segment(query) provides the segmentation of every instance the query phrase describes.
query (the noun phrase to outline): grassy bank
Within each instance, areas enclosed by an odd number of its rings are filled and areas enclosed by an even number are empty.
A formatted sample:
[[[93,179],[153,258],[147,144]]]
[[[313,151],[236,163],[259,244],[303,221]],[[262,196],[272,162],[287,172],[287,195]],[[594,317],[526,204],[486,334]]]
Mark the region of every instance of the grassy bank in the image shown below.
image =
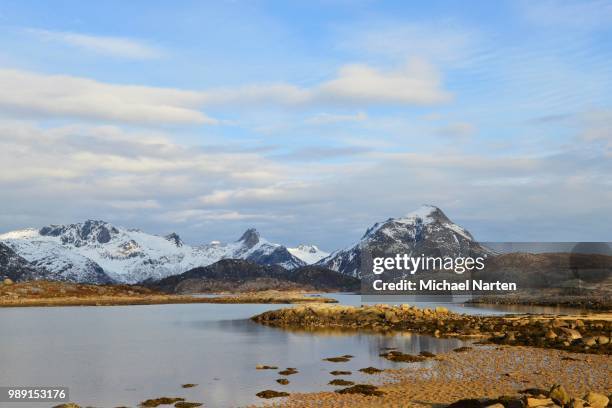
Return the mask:
[[[22,283],[6,284],[0,284],[0,307],[28,307],[51,306],[109,306],[132,305],[171,304],[202,303],[212,303],[229,304],[252,303],[290,304],[297,303],[326,303],[337,302],[333,299],[322,297],[310,297],[301,292],[288,292],[270,291],[222,295],[217,297],[199,297],[187,295],[170,295],[139,286],[121,285],[92,285],[68,283],[64,282],[31,281]]]

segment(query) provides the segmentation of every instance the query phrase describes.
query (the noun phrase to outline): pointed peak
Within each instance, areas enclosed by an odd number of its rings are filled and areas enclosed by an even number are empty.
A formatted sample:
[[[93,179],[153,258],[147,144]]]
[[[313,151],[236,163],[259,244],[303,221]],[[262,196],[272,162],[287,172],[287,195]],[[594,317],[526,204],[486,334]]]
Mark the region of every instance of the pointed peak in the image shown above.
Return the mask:
[[[238,241],[243,242],[246,246],[251,247],[252,247],[258,243],[259,243],[260,239],[260,235],[258,231],[254,228],[250,228],[246,230]]]
[[[183,245],[183,243],[180,237],[177,233],[173,232],[163,237],[167,240],[174,244],[178,247],[182,247]]]
[[[436,221],[443,222],[451,222],[448,218],[440,208],[436,206],[428,204],[423,204],[418,208],[402,217],[396,220],[401,221],[407,221],[420,220],[424,223],[428,223]]]

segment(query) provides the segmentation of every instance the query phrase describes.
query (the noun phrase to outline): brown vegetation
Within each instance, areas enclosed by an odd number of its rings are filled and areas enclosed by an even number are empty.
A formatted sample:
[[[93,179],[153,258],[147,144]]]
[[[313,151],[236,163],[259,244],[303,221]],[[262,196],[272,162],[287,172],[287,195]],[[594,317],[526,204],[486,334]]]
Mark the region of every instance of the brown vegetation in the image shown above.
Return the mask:
[[[195,303],[273,303],[278,304],[332,302],[337,302],[332,299],[321,297],[310,297],[298,292],[281,292],[271,291],[247,293],[214,297],[202,297],[165,294],[145,287],[128,285],[97,285],[44,281],[31,281],[27,282],[0,285],[0,307],[57,306],[102,306],[125,305],[170,304]]]

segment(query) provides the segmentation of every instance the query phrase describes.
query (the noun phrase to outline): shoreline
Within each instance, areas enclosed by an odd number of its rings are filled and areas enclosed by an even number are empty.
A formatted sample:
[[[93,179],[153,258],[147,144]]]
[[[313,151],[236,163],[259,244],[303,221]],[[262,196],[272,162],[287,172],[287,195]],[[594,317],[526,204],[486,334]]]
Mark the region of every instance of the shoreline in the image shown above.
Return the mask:
[[[295,297],[258,297],[240,296],[208,298],[185,295],[178,295],[170,297],[156,297],[156,296],[140,298],[141,297],[119,298],[74,298],[56,299],[52,298],[34,299],[24,299],[17,301],[0,301],[0,308],[35,307],[95,306],[126,306],[176,304],[192,304],[196,303],[205,304],[289,304],[312,303],[336,303],[335,299],[325,298],[317,298],[317,300],[311,300],[307,298]]]
[[[375,386],[377,391],[382,392],[381,396],[369,396],[325,391],[305,393],[294,393],[285,398],[252,406],[298,408],[305,408],[314,406],[371,408],[383,406],[427,408],[442,407],[463,399],[494,400],[502,396],[512,399],[526,401],[528,397],[544,401],[545,394],[539,399],[524,391],[531,389],[547,393],[554,384],[562,384],[571,397],[582,398],[589,392],[596,392],[608,396],[612,393],[612,380],[608,375],[612,357],[604,355],[588,355],[557,350],[528,347],[493,346],[475,346],[469,350],[439,354],[429,360],[432,364],[424,365],[407,363],[401,368],[384,370],[363,384]]]
[[[444,337],[475,338],[494,344],[505,344],[515,346],[530,346],[548,349],[553,348],[582,353],[612,355],[612,313],[603,313],[584,316],[532,315],[480,316],[454,313],[443,307],[432,309],[421,309],[405,304],[400,306],[378,305],[356,307],[352,306],[319,304],[321,305],[306,305],[269,311],[256,315],[251,319],[261,324],[292,330],[308,330],[312,331],[334,329],[363,331],[364,330],[409,332]]]
[[[166,294],[138,286],[118,285],[93,285],[43,281],[31,281],[6,285],[0,285],[0,308],[23,307],[97,306],[120,306],[139,305],[204,303],[209,304],[289,304],[312,303],[338,303],[335,299],[328,298],[321,296],[309,296],[307,291],[297,291],[285,292],[275,291],[249,292],[223,295],[211,297],[201,296]]]

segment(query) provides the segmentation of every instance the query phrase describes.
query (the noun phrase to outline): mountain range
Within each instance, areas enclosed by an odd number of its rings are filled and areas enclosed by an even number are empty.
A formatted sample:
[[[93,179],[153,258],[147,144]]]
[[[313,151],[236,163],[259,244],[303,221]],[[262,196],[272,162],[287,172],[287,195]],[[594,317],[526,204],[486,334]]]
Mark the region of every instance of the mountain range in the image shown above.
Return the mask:
[[[401,218],[390,218],[368,228],[360,240],[347,248],[328,254],[314,245],[303,245],[293,248],[267,241],[254,229],[248,229],[237,241],[228,243],[213,242],[196,246],[187,245],[176,232],[165,236],[152,235],[139,230],[119,227],[104,221],[89,220],[81,223],[61,225],[51,225],[36,229],[26,229],[0,234],[0,276],[11,276],[17,280],[46,279],[93,283],[107,283],[111,282],[132,283],[159,281],[168,277],[182,274],[195,268],[205,267],[225,259],[238,259],[261,265],[275,265],[287,270],[296,270],[307,265],[314,265],[359,278],[363,253],[382,250],[418,255],[447,256],[478,256],[490,251],[478,243],[467,230],[452,222],[438,207],[425,205]]]

